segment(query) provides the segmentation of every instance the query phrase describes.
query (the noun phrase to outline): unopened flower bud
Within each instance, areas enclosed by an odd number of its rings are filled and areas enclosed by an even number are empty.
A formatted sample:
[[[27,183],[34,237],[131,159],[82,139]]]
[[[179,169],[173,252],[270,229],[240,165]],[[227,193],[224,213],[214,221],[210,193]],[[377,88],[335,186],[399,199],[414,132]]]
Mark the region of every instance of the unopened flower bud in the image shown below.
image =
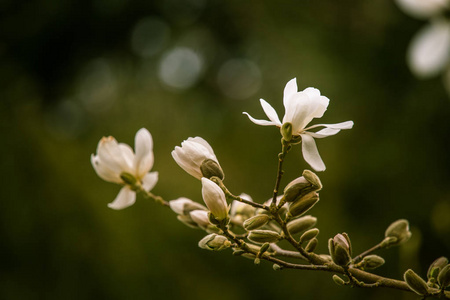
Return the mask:
[[[256,257],[254,260],[254,264],[256,265],[259,265],[261,261],[260,258]]]
[[[316,238],[314,238],[310,240],[305,248],[305,251],[310,253],[314,251],[318,243],[318,239]]]
[[[439,273],[438,278],[438,282],[441,288],[443,289],[447,288],[450,284],[450,265],[446,265]]]
[[[230,247],[231,246],[231,242],[225,237],[224,236],[213,233],[206,236],[199,242],[198,246],[203,249],[214,251],[218,251],[223,250]]]
[[[346,266],[350,263],[351,259],[351,245],[350,240],[347,234],[343,233],[344,234],[337,234],[333,239],[329,239],[329,251],[333,261],[338,265],[342,266]]]
[[[315,187],[315,191],[320,191],[322,188],[322,184],[318,176],[313,172],[309,170],[304,170],[302,174],[303,177],[307,180]]]
[[[284,198],[286,202],[292,202],[311,191],[313,187],[311,183],[302,176],[297,178],[292,181],[285,187],[284,192]]]
[[[210,159],[205,159],[202,163],[200,167],[203,177],[205,177],[209,179],[214,176],[219,177],[222,181],[224,178],[224,174],[222,169],[218,163],[214,160]]]
[[[299,216],[305,213],[313,207],[319,200],[319,195],[315,192],[313,191],[299,198],[294,202],[290,204],[289,209],[288,216],[290,217],[294,217]]]
[[[180,215],[189,215],[190,212],[196,210],[206,210],[206,207],[185,197],[181,197],[177,199],[169,201],[169,205],[172,210],[176,213]]]
[[[267,243],[264,243],[261,247],[259,251],[258,256],[260,256],[266,252],[269,248],[270,247],[270,243],[266,242]]]
[[[292,123],[288,122],[286,122],[281,126],[280,131],[282,135],[284,140],[288,142],[291,141],[292,137]]]
[[[208,208],[217,220],[223,220],[227,218],[228,214],[228,206],[225,197],[224,193],[220,187],[209,179],[203,177],[201,180],[202,182],[202,195],[205,203]]]
[[[433,278],[436,280],[439,273],[448,263],[448,259],[445,257],[440,257],[434,261],[430,266],[427,273],[427,278],[429,279]]]
[[[248,231],[256,229],[261,227],[265,225],[270,219],[270,217],[268,215],[260,214],[246,220],[243,224],[244,228]]]
[[[302,235],[299,240],[300,243],[303,243],[308,241],[316,237],[319,233],[319,229],[315,228],[308,230],[304,233]]]
[[[408,269],[404,274],[404,279],[407,284],[411,290],[412,290],[419,295],[424,295],[428,293],[428,287],[426,282],[417,274],[411,269]]]
[[[317,220],[318,219],[314,217],[309,215],[290,221],[287,225],[287,228],[291,235],[293,235],[307,230],[314,226],[316,224]]]
[[[269,230],[255,230],[251,231],[248,237],[249,240],[256,243],[267,243],[265,242],[272,243],[277,242],[281,237],[277,232]]]
[[[375,269],[381,266],[385,263],[385,260],[381,257],[377,255],[368,255],[364,257],[360,264],[365,269]]]
[[[411,233],[409,229],[409,223],[406,219],[401,219],[394,222],[386,229],[385,236],[386,237],[384,241],[386,247],[397,246],[402,244],[409,240],[410,236],[411,238]]]
[[[204,210],[193,210],[195,211],[191,211],[189,214],[191,218],[200,228],[205,229],[212,224],[210,223],[209,219],[208,212]]]
[[[332,276],[333,281],[337,284],[341,286],[344,286],[346,283],[342,278],[335,274],[335,275]]]
[[[136,177],[131,174],[126,172],[122,172],[120,175],[120,177],[124,182],[124,183],[129,185],[132,186],[136,186],[134,185],[138,182],[137,181]]]
[[[277,264],[273,264],[273,269],[274,271],[278,271],[279,270],[283,268],[281,266]]]

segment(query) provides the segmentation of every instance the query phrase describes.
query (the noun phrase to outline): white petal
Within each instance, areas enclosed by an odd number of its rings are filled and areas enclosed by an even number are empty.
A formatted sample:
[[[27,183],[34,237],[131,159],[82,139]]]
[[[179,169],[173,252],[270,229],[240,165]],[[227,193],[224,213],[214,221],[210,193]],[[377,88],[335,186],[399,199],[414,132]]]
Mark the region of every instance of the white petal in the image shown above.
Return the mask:
[[[135,155],[131,147],[127,144],[123,143],[118,143],[120,150],[121,148],[123,158],[125,159],[126,163],[129,167],[130,168],[134,168],[134,165]]]
[[[267,116],[272,122],[273,123],[278,125],[281,126],[281,122],[275,110],[269,103],[262,99],[260,99],[260,102],[263,109]]]
[[[193,164],[189,157],[186,154],[181,147],[177,146],[176,146],[174,150],[171,153],[173,158],[178,165],[189,174],[194,177],[198,179],[201,179],[203,175],[202,174],[200,169],[198,165]]]
[[[286,103],[291,96],[298,92],[298,86],[297,88],[296,78],[293,78],[286,84],[283,95],[283,103],[286,108]]]
[[[337,134],[339,131],[340,133],[340,129],[329,128],[325,128],[316,132],[308,132],[310,131],[304,132],[315,138],[323,138]]]
[[[225,198],[225,194],[219,186],[212,181],[204,177],[200,180],[202,181],[202,193],[203,199],[206,205],[212,214],[217,218],[221,220],[226,218],[228,214],[228,206]]]
[[[197,136],[193,138],[191,137],[188,138],[187,141],[191,141],[202,145],[207,149],[209,153],[215,156],[213,149],[207,141],[202,138]]]
[[[149,172],[151,173],[147,173],[142,179],[142,185],[145,191],[151,191],[158,181],[158,172]]]
[[[123,182],[121,178],[120,177],[120,173],[114,172],[113,170],[109,169],[107,165],[103,163],[101,163],[100,159],[96,156],[92,154],[91,157],[91,163],[98,176],[104,180],[110,182],[117,183],[121,183]]]
[[[113,202],[108,204],[108,207],[117,210],[123,209],[130,206],[134,204],[136,199],[136,193],[130,189],[126,186],[124,186],[120,191],[119,193]]]
[[[153,166],[154,161],[153,150],[153,144],[152,137],[149,131],[145,128],[141,128],[136,134],[135,139],[135,150],[136,154],[134,163],[134,167],[136,171],[136,176],[140,177],[149,172]]]
[[[283,119],[283,123],[290,122],[294,128],[292,130],[293,134],[299,134],[304,128],[313,118],[313,114],[317,109],[318,103],[313,101],[306,93],[300,92],[290,97],[289,101],[287,101],[287,105],[285,108],[285,115]]]
[[[313,137],[308,134],[301,134],[302,142],[302,150],[303,156],[306,162],[316,171],[324,171],[326,168],[323,161],[322,160],[319,153],[315,142]]]
[[[437,20],[420,30],[413,39],[408,50],[408,63],[413,73],[420,77],[427,77],[436,75],[444,69],[449,60],[450,54],[450,22],[441,20]]]
[[[189,213],[189,214],[193,221],[198,224],[201,228],[205,228],[212,223],[209,222],[208,212],[204,210],[194,210]]]
[[[421,19],[425,19],[437,14],[442,11],[447,7],[449,7],[449,0],[396,0],[398,5],[404,12],[409,14],[414,17]]]
[[[122,172],[126,172],[133,173],[132,167],[128,164],[126,156],[129,155],[124,151],[124,147],[119,145],[115,139],[111,137],[105,137],[101,139],[98,145],[97,150],[97,155],[100,161],[104,164],[110,169],[119,174]]]
[[[247,112],[243,112],[243,114],[247,115],[250,120],[254,123],[258,125],[265,126],[277,126],[277,124],[271,121],[255,119],[248,114]]]
[[[319,124],[313,125],[307,128],[304,129],[307,130],[308,130],[319,127],[325,127],[335,129],[350,129],[352,128],[354,124],[353,121],[346,121],[344,122],[332,124]]]
[[[189,199],[184,197],[177,198],[179,199],[169,201],[169,205],[172,210],[176,213],[180,215],[184,215],[184,209],[185,205],[193,201]]]
[[[329,104],[329,100],[326,96],[321,96],[320,92],[318,89],[311,87],[307,87],[303,92],[307,94],[310,98],[313,101],[317,103],[317,107],[315,111],[312,113],[312,117],[315,118],[321,118],[326,110]]]

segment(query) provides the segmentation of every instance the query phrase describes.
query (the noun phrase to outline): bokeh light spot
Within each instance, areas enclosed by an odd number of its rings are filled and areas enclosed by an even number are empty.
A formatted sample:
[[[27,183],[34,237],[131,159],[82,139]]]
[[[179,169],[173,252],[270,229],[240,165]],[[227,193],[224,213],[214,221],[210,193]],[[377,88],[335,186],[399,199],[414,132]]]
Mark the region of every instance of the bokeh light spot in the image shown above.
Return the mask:
[[[217,80],[221,91],[228,97],[239,100],[248,98],[257,92],[261,85],[261,73],[259,67],[253,62],[247,59],[231,59],[224,63],[220,68]]]

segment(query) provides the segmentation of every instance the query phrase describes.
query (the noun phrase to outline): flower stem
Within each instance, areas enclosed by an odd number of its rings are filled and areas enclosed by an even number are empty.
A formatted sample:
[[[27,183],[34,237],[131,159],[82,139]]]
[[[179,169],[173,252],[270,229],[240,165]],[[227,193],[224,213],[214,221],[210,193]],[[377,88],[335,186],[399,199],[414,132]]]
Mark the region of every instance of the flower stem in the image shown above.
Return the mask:
[[[365,251],[357,256],[353,259],[353,264],[354,264],[358,263],[361,259],[373,252],[379,249],[383,248],[383,246],[381,242],[380,243]]]
[[[275,186],[273,191],[272,206],[275,206],[276,204],[278,193],[279,188],[284,171],[282,169],[283,162],[286,155],[290,149],[290,145],[289,142],[288,142],[283,139],[281,140],[282,146],[282,150],[278,155],[278,165],[277,176]]]
[[[170,207],[169,202],[164,200],[161,196],[154,195],[154,194],[149,191],[144,190],[142,186],[140,186],[138,190],[146,199],[150,199],[161,205],[166,207]]]

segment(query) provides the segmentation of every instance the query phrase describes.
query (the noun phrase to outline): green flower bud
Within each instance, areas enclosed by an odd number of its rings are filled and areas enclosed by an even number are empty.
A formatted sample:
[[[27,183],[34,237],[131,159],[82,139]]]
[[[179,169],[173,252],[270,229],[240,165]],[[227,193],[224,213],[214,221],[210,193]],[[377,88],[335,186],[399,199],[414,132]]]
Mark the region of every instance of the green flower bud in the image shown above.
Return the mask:
[[[318,239],[316,238],[314,238],[310,240],[305,248],[305,251],[310,253],[314,251],[318,243]]]
[[[365,269],[375,269],[381,266],[385,263],[385,260],[381,257],[377,255],[368,255],[364,257],[360,264]]]
[[[291,221],[287,224],[287,228],[291,235],[297,234],[298,233],[303,232],[309,229],[315,225],[318,219],[312,216],[308,215]]]
[[[288,142],[292,139],[292,124],[289,122],[285,122],[287,123],[283,123],[280,129],[280,131],[282,135],[284,140]]]
[[[315,228],[308,230],[304,233],[302,235],[300,238],[299,242],[302,243],[303,243],[312,239],[316,237],[319,233],[319,229]]]
[[[131,174],[126,172],[122,172],[120,175],[120,177],[124,182],[126,184],[133,186],[135,186],[137,182],[137,179]]]
[[[286,202],[292,202],[296,200],[298,198],[306,194],[314,189],[313,185],[307,180],[302,176],[297,178],[292,181],[285,187],[284,192],[284,198]]]
[[[440,257],[434,261],[430,266],[427,273],[427,278],[430,279],[432,278],[437,279],[437,277],[439,273],[448,263],[448,259],[445,257]]]
[[[204,237],[199,243],[198,246],[203,249],[214,251],[218,251],[223,250],[230,247],[231,246],[231,242],[224,236],[213,233]]]
[[[303,177],[307,180],[315,187],[315,191],[320,191],[322,188],[322,184],[318,176],[313,172],[309,170],[304,170],[302,174]]]
[[[386,229],[385,236],[386,247],[397,246],[402,244],[409,240],[410,236],[411,238],[411,233],[409,229],[409,223],[406,219],[401,219],[394,222]],[[392,239],[392,238],[396,238],[397,239]]]
[[[266,252],[269,248],[270,247],[270,243],[266,242],[267,243],[264,243],[261,247],[259,251],[258,256],[260,256]]]
[[[443,289],[447,288],[450,284],[450,265],[446,265],[439,273],[438,278],[437,278],[441,288]]]
[[[333,281],[338,285],[342,286],[346,285],[346,283],[342,278],[335,274],[335,275],[332,276]]]
[[[419,295],[426,295],[428,292],[428,287],[425,281],[411,269],[408,269],[404,274],[404,279],[410,289]]]
[[[200,170],[203,176],[209,179],[214,176],[219,177],[222,181],[224,178],[224,174],[222,169],[218,163],[215,160],[211,159],[207,159],[202,162],[202,163],[200,167]]]
[[[294,202],[289,205],[289,208],[288,217],[294,217],[299,216],[305,213],[313,207],[319,200],[319,195],[315,192],[311,192],[299,198]]]
[[[267,243],[272,243],[276,242],[281,239],[281,237],[277,232],[269,230],[252,230],[248,236],[248,239],[253,242],[258,243],[264,243],[269,242]]]
[[[350,240],[347,234],[343,233],[344,234],[337,234],[333,239],[329,239],[329,250],[332,260],[338,265],[343,266],[347,266],[351,261],[351,245]]]
[[[282,269],[282,267],[281,266],[277,264],[273,264],[273,270],[277,271]]]
[[[265,225],[270,219],[271,218],[267,215],[262,214],[258,215],[257,215],[246,220],[243,224],[244,228],[248,231],[256,229],[261,227]]]

